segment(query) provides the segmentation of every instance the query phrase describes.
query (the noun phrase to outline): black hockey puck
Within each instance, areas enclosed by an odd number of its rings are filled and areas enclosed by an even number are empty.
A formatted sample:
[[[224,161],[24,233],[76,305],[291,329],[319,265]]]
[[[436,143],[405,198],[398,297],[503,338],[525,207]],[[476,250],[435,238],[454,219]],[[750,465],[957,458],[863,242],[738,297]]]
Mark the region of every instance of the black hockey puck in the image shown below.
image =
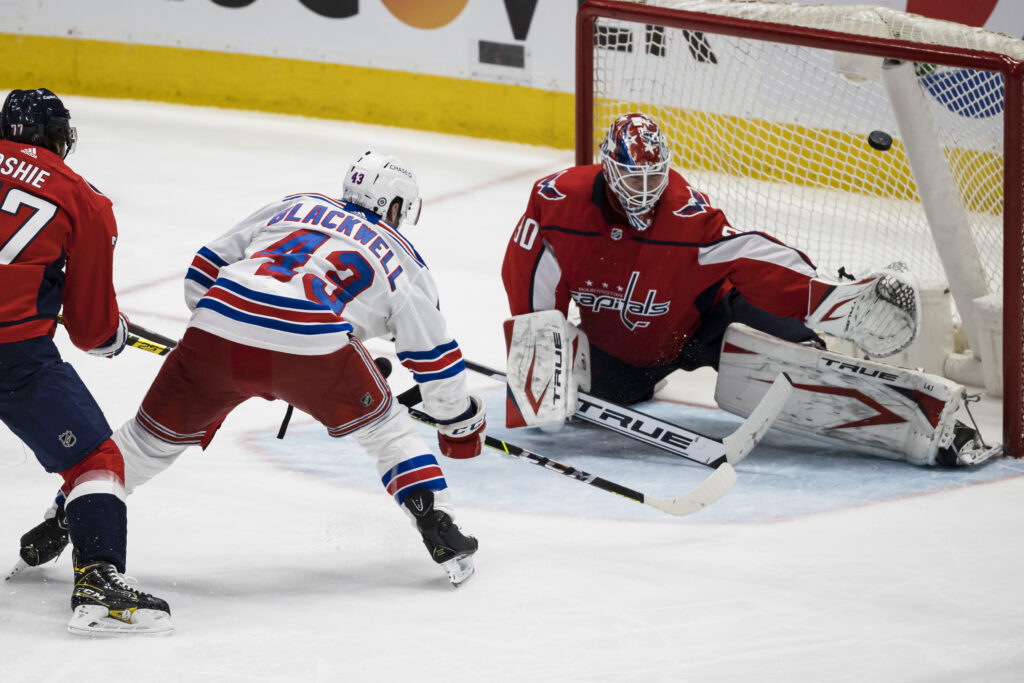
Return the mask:
[[[388,358],[382,357],[376,357],[374,362],[381,373],[385,378],[389,377],[392,371],[392,365]]]
[[[890,149],[892,145],[892,137],[883,131],[877,130],[870,132],[868,138],[868,143],[873,148],[880,151],[886,151]]]

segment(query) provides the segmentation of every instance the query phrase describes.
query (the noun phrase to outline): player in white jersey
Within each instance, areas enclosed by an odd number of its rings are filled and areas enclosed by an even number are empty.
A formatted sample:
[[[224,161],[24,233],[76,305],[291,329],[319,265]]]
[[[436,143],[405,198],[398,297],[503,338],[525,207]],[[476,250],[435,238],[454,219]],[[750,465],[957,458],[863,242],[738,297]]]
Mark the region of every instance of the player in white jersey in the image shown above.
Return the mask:
[[[397,227],[418,220],[420,201],[415,176],[399,159],[366,151],[347,170],[341,201],[319,194],[295,194],[269,204],[199,250],[185,278],[185,299],[193,314],[180,344],[169,354],[135,417],[113,435],[125,455],[126,488],[128,493],[170,465],[190,445],[207,446],[229,411],[251,396],[283,400],[318,419],[335,438],[352,434],[376,461],[383,486],[412,517],[432,558],[444,567],[454,585],[471,576],[477,539],[464,535],[454,523],[444,473],[404,407],[394,400],[388,385],[360,340],[381,336],[393,337],[399,359],[420,386],[426,411],[437,421],[440,451],[450,458],[469,458],[480,454],[485,428],[484,403],[467,392],[461,350],[446,328],[433,279],[422,258]]]

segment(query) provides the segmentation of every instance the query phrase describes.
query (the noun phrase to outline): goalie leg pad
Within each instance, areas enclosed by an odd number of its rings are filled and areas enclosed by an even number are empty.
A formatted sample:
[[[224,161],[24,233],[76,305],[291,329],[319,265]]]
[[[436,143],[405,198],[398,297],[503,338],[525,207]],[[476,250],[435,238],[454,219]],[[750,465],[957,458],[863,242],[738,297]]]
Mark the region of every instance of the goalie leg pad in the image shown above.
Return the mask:
[[[742,325],[731,325],[725,336],[715,395],[716,403],[726,410],[745,417],[753,410],[773,379],[782,371],[790,375],[796,390],[775,423],[780,429],[825,439],[835,447],[836,441],[856,444],[857,450],[892,459],[904,460],[919,465],[935,465],[938,450],[952,448],[956,421],[955,415],[962,405],[963,387],[942,377],[850,357],[780,340]]]
[[[579,390],[587,391],[590,387],[589,344],[585,333],[566,321],[563,314],[555,309],[516,316],[505,321],[504,326],[508,353],[507,362],[507,392],[506,427],[560,425],[577,410]]]

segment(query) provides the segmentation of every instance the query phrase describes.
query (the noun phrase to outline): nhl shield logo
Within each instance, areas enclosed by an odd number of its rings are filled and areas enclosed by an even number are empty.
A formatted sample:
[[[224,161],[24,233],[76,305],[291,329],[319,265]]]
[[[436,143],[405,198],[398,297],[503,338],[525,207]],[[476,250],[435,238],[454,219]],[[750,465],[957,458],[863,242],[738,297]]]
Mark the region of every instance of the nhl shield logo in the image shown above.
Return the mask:
[[[76,437],[70,430],[66,430],[66,431],[59,435],[58,438],[61,444],[66,448],[70,448],[74,446],[77,441]]]
[[[623,232],[622,228],[615,227],[611,229],[610,235],[611,239],[617,241],[621,240],[622,236],[623,236]]]
[[[360,401],[361,405],[365,408],[370,406],[373,401],[371,394],[367,392],[361,397]]]

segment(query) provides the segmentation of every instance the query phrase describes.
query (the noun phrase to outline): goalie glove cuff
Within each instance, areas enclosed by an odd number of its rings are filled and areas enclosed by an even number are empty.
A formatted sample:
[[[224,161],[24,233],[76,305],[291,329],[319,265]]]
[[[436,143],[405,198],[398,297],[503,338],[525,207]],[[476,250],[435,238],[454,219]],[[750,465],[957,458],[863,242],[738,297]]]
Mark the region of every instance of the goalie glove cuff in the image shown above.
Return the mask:
[[[444,456],[455,459],[466,459],[478,456],[481,452],[485,436],[486,424],[486,412],[484,402],[477,396],[469,396],[470,406],[468,410],[450,423],[438,423],[438,441],[441,452]]]

